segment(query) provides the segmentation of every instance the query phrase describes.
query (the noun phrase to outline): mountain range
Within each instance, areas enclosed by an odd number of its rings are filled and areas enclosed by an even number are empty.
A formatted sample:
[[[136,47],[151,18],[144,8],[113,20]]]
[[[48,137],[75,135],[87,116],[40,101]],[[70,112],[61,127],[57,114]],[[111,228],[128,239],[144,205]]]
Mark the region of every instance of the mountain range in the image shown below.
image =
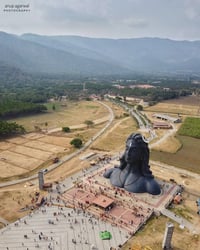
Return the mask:
[[[129,74],[134,72],[145,73],[152,73],[183,72],[188,73],[200,71],[200,41],[177,41],[168,39],[154,38],[111,39],[103,38],[92,38],[76,36],[45,36],[34,34],[24,34],[19,36],[2,32],[0,32],[0,66],[5,65],[9,67],[14,67],[28,73],[68,74],[83,75]]]

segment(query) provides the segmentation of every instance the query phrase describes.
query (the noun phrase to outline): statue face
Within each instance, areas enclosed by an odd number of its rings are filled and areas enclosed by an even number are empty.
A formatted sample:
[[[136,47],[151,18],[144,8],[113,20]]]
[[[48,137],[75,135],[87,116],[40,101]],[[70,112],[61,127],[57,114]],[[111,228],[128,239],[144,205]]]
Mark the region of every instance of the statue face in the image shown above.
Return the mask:
[[[127,140],[126,144],[125,155],[125,159],[127,163],[130,163],[138,161],[140,158],[140,153],[141,149],[137,142],[133,139],[128,139],[130,140]]]

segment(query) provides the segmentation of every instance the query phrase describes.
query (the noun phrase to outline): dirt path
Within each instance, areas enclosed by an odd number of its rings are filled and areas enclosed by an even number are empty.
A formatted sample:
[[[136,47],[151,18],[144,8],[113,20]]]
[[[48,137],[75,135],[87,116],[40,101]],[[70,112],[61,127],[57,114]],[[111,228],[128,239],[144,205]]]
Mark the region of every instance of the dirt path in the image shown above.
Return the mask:
[[[170,124],[172,125],[172,129],[170,130],[166,130],[165,134],[158,140],[150,145],[150,148],[156,147],[160,145],[165,141],[171,136],[175,135],[177,131],[177,128],[173,125],[175,124]]]
[[[114,126],[113,126],[108,130],[107,130],[103,136],[105,137],[110,133],[116,129],[120,124],[129,119],[129,117],[127,117],[123,119],[114,124]]]
[[[109,116],[107,116],[103,117],[104,118],[94,120],[93,123],[96,125],[101,124],[109,120]],[[69,127],[71,130],[76,129],[82,129],[87,128],[87,125],[83,123],[81,124],[70,126]],[[51,129],[47,131],[47,134],[50,134],[56,132],[62,131],[62,128],[61,127],[57,128]]]

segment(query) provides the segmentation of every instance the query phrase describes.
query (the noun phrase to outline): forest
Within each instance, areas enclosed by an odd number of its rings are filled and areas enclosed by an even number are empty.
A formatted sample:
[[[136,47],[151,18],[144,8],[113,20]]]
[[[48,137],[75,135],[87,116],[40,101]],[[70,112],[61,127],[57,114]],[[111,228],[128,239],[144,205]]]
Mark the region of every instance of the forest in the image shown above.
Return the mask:
[[[0,118],[11,118],[19,116],[32,114],[35,113],[39,113],[44,111],[47,110],[46,106],[40,104],[36,104],[29,102],[25,102],[9,99],[11,98],[2,98],[0,101]]]
[[[148,79],[140,81],[139,78],[137,81],[127,82],[125,81],[119,84],[123,84],[124,88],[119,89],[113,86],[118,83],[116,78],[109,79],[100,78],[90,79],[86,78],[74,79],[69,80],[68,78],[56,76],[31,76],[25,78],[23,77],[17,77],[9,82],[5,79],[5,80],[0,79],[0,98],[6,98],[14,100],[23,102],[36,103],[43,103],[47,102],[51,98],[58,99],[63,96],[66,96],[70,99],[78,99],[81,97],[87,97],[92,94],[100,95],[102,96],[108,93],[116,95],[127,96],[139,97],[143,98],[147,101],[151,101],[156,102],[168,99],[176,98],[180,96],[190,95],[190,94],[198,89],[199,86],[194,85],[187,81],[177,81],[173,79],[165,80],[159,83],[149,83]],[[156,86],[153,88],[146,89],[135,87],[130,89],[130,85],[148,84],[146,83]],[[85,85],[85,89],[83,91],[83,84]]]
[[[170,77],[159,78],[158,76],[148,78],[148,76],[140,75],[130,76],[133,80],[127,80],[128,76],[121,79],[120,76],[83,77],[79,76],[52,75],[32,74],[23,73],[21,70],[4,66],[5,67],[0,67],[0,120],[4,120],[21,116],[39,113],[48,111],[45,105],[51,98],[60,101],[64,95],[69,100],[88,99],[92,93],[102,97],[106,94],[119,95],[124,97],[124,100],[127,96],[143,98],[145,102],[146,100],[152,105],[163,100],[176,98],[200,92],[200,86],[192,84],[192,80],[184,79],[178,79]],[[153,88],[146,88],[148,89],[137,87],[141,84],[150,84],[154,86]],[[123,85],[123,88],[118,88],[114,85],[119,85]]]
[[[18,134],[22,134],[25,133],[25,130],[23,126],[16,124],[18,123],[13,122],[1,121],[0,119],[0,138],[3,138]]]

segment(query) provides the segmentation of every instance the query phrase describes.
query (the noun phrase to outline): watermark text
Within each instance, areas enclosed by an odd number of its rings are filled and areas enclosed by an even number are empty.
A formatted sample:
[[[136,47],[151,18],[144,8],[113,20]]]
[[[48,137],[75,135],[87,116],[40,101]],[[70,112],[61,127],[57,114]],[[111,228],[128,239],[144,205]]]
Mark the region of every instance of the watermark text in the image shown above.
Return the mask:
[[[4,7],[3,11],[6,12],[30,12],[30,5],[28,4],[5,4]]]

